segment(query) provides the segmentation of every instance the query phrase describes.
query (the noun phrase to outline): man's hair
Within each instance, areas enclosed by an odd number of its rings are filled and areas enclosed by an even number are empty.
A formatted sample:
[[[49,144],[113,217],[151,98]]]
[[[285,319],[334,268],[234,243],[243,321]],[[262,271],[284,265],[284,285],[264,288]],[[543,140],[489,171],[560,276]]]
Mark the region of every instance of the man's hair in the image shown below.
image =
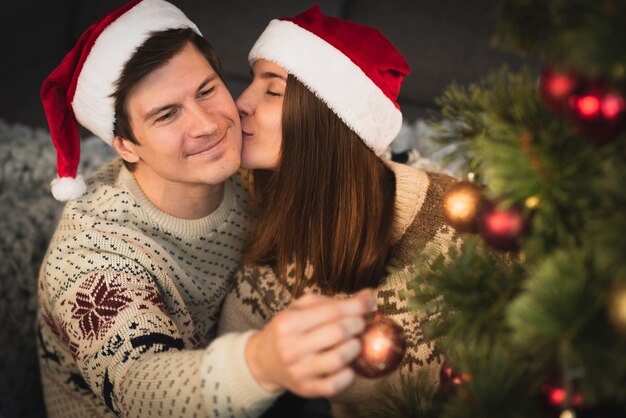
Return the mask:
[[[253,171],[253,186],[252,209],[257,218],[255,234],[246,252],[246,261],[253,264],[271,265],[281,279],[295,275],[295,293],[299,294],[307,283],[305,273],[311,267],[313,281],[320,286],[324,293],[353,292],[363,288],[376,286],[385,275],[392,242],[391,228],[394,216],[395,178],[393,174],[357,134],[351,130],[318,98],[293,76],[289,74],[284,98],[282,122],[282,141],[279,164],[276,171],[258,170]],[[288,271],[295,261],[295,271]]]
[[[126,107],[128,97],[136,85],[148,75],[165,65],[190,42],[203,56],[223,81],[222,68],[217,53],[206,39],[189,28],[181,28],[154,32],[135,52],[125,65],[119,78],[116,83],[116,89],[112,96],[115,101],[115,112],[114,135],[127,139],[136,144],[138,142],[132,130]],[[135,169],[135,164],[123,161],[127,168],[131,171]]]

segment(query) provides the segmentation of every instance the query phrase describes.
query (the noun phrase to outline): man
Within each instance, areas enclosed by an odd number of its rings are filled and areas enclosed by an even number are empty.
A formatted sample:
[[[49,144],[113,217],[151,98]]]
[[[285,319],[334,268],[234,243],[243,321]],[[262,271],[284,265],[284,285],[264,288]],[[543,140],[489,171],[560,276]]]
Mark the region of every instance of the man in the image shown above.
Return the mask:
[[[58,177],[52,184],[52,192],[58,200],[71,200],[65,207],[40,271],[38,325],[41,371],[48,417],[258,416],[286,389],[304,396],[332,396],[348,386],[354,377],[349,365],[361,349],[355,337],[364,328],[363,314],[373,308],[373,297],[369,292],[342,301],[311,295],[299,299],[261,330],[214,337],[220,305],[240,259],[250,226],[245,210],[246,191],[235,174],[240,164],[241,132],[237,109],[220,76],[219,61],[194,24],[177,8],[162,0],[143,0],[125,4],[92,25],[44,83],[41,94],[58,156]],[[86,184],[76,173],[79,157],[77,121],[113,146],[121,157],[102,167]]]

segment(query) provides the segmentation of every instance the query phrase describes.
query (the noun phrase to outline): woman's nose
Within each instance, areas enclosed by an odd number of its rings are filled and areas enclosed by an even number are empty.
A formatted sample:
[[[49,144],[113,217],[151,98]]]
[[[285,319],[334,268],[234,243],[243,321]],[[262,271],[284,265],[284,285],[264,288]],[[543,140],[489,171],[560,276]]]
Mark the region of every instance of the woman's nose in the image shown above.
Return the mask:
[[[242,119],[244,116],[248,116],[252,114],[254,110],[253,102],[251,99],[249,89],[245,89],[240,95],[235,102],[240,116]]]

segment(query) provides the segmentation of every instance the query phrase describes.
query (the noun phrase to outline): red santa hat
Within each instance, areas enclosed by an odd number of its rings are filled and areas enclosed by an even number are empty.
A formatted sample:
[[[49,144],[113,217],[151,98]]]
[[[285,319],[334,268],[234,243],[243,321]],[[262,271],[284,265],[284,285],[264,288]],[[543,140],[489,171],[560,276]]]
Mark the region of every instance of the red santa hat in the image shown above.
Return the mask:
[[[198,28],[175,6],[163,0],[135,0],[118,8],[91,25],[82,35],[75,46],[45,80],[42,87],[41,96],[53,143],[57,151],[57,178],[51,182],[52,194],[57,200],[64,201],[80,197],[87,189],[82,177],[77,175],[80,153],[78,122],[109,144],[112,145],[115,113],[113,95],[116,82],[120,76],[125,64],[153,32],[179,28],[190,28],[200,34]]]
[[[349,21],[323,15],[317,4],[293,18],[273,19],[251,49],[248,58],[251,64],[260,59],[270,60],[284,68],[306,86],[319,98],[378,155],[382,154],[401,129],[402,115],[397,100],[403,78],[409,73],[410,69],[405,59],[378,30]]]

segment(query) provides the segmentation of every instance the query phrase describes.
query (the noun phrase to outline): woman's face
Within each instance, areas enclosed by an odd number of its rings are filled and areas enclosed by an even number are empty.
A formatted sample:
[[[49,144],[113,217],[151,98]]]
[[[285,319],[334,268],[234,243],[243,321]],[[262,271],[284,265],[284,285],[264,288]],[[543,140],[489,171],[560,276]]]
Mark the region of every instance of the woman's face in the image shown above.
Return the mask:
[[[243,140],[241,162],[241,167],[248,169],[276,169],[279,160],[282,138],[281,130],[282,110],[288,72],[285,69],[269,61],[259,60],[254,63],[252,70],[253,78],[251,83],[235,102],[241,117]]]

